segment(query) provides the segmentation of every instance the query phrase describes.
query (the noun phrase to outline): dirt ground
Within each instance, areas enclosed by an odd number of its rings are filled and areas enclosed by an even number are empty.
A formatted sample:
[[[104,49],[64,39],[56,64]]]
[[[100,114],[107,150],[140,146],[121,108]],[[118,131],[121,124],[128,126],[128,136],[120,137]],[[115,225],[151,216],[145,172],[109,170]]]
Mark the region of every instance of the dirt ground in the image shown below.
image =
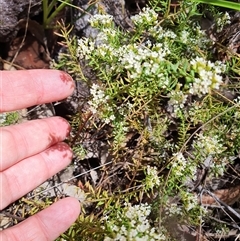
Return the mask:
[[[42,23],[43,14],[41,5],[43,1],[35,0],[31,0],[31,5],[26,1],[8,1],[2,0],[0,4],[0,15],[5,20],[4,24],[0,26],[0,70],[14,71],[24,69],[49,69],[51,66],[51,61],[57,58],[59,52],[64,51],[62,47],[59,43],[62,40],[54,33],[60,31],[55,28],[44,29]],[[49,104],[31,108],[27,110],[23,111],[22,117],[26,119],[33,119],[52,116],[56,114],[65,117],[75,114],[79,107],[78,93],[82,91],[87,92],[84,85],[76,81],[77,89],[73,97],[69,100],[57,105]],[[57,21],[63,20],[66,24],[73,24],[73,34],[80,38],[93,36],[97,33],[89,26],[87,16],[79,17],[82,13],[79,9],[84,9],[88,9],[89,5],[89,1],[74,0],[72,4],[80,8],[74,9],[67,7],[62,10],[55,18],[52,23],[52,26],[56,26]],[[112,0],[102,0],[101,3],[106,12],[114,16],[114,20],[116,25],[124,29],[130,28],[131,24],[130,17],[140,11],[147,4],[147,0],[132,0],[126,1],[120,0],[116,1]],[[210,15],[201,19],[201,26],[221,44],[235,53],[240,55],[240,12],[233,16],[232,24],[217,34],[212,31],[213,20]],[[102,160],[96,160],[94,156],[91,156],[74,169],[70,168],[59,174],[60,181],[70,179],[75,175],[94,168],[100,164]],[[240,183],[231,187],[224,186],[215,192],[215,195],[225,203],[233,207],[240,198]],[[0,228],[15,224],[15,219],[21,222],[21,218],[5,209],[0,217]],[[65,187],[62,187],[61,192],[67,195],[72,192],[70,184]],[[209,196],[203,197],[205,204],[214,204],[215,200]],[[98,178],[98,172],[92,171],[85,180]],[[104,149],[99,138],[95,144],[97,148]],[[43,185],[51,185],[56,182],[56,178]],[[97,8],[94,7],[90,9],[92,15],[97,12]],[[172,1],[172,8],[177,7],[178,1]],[[82,192],[79,191],[78,198],[84,198]],[[225,55],[219,52],[219,58],[224,59]]]

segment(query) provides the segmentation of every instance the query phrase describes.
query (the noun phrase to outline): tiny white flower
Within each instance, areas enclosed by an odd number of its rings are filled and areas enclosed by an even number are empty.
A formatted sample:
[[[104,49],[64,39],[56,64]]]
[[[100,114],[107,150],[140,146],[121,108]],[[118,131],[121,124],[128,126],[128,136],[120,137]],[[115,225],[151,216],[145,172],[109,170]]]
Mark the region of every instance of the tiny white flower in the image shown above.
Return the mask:
[[[189,32],[185,30],[184,29],[181,33],[180,38],[183,43],[187,43],[188,41],[189,36]]]
[[[137,25],[140,25],[145,24],[149,26],[149,25],[153,25],[157,24],[158,15],[153,9],[147,8],[143,8],[141,12],[140,13],[136,15],[131,17],[132,21]]]
[[[90,23],[92,27],[98,27],[100,25],[104,25],[102,26],[108,27],[113,21],[113,16],[106,14],[95,14],[89,19],[89,23]]]
[[[3,125],[6,120],[7,116],[7,114],[5,113],[0,113],[0,126],[2,123]]]
[[[221,74],[224,69],[225,69],[225,65],[221,64],[218,62],[213,63],[209,61],[207,61],[201,57],[195,57],[197,58],[191,60],[190,63],[191,64],[193,69],[199,76],[199,77],[194,79],[194,82],[189,85],[189,93],[197,95],[200,97],[204,94],[210,93],[211,89],[219,89],[221,84],[223,83]]]

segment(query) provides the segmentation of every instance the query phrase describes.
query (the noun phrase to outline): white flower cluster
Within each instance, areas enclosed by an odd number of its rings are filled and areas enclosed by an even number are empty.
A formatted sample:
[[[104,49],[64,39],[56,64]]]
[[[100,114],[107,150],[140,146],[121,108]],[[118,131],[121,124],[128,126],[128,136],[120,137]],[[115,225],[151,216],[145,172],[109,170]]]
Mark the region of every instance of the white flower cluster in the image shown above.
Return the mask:
[[[113,16],[106,14],[97,14],[93,15],[89,20],[89,24],[90,23],[92,27],[97,27],[101,26],[106,27],[112,26],[111,25],[113,22]]]
[[[105,92],[101,89],[99,85],[95,84],[93,84],[90,90],[90,94],[92,95],[92,99],[88,101],[88,103],[90,106],[90,110],[93,114],[97,113],[98,110],[101,105],[106,104],[109,99],[109,96],[105,94]]]
[[[221,176],[223,175],[225,170],[226,170],[226,167],[229,163],[229,158],[218,158],[220,159],[213,161],[215,162],[212,162],[210,166],[211,168],[210,172],[215,176]]]
[[[196,152],[197,150],[196,155],[200,154],[202,159],[203,159],[203,164],[209,168],[211,174],[214,174],[214,176],[223,175],[226,166],[229,162],[229,158],[222,157],[216,157],[215,155],[223,153],[226,149],[220,141],[218,137],[213,135],[211,136],[204,136],[201,132],[198,136],[196,140],[194,140],[192,146],[195,148]]]
[[[222,14],[222,16],[221,16],[217,18],[216,17],[216,21],[217,31],[218,33],[222,31],[224,26],[231,23],[231,18],[228,12],[224,12],[226,13]]]
[[[99,43],[108,43],[117,38],[118,32],[113,28],[106,28],[102,29],[100,33],[97,35],[96,42]]]
[[[193,141],[193,142],[192,146],[201,153],[202,157],[206,158],[211,155],[214,155],[222,153],[225,149],[223,145],[221,144],[219,139],[218,137],[213,135],[211,136],[206,136],[201,133],[197,135],[197,139]]]
[[[147,204],[142,204],[133,206],[129,203],[123,208],[121,213],[118,213],[117,221],[121,223],[120,227],[118,223],[113,221],[107,220],[107,224],[111,230],[115,233],[115,238],[105,237],[104,241],[145,241],[166,240],[165,234],[158,233],[156,229],[150,225],[148,218],[151,212],[151,207]]]
[[[240,112],[238,107],[235,111],[234,115],[234,119],[235,119],[239,120],[240,118]],[[233,103],[237,103],[236,104],[239,108],[240,104],[240,96],[236,97],[233,101],[235,102]]]
[[[173,156],[174,157],[172,163],[172,169],[176,177],[177,176],[182,176],[185,169],[187,165],[187,161],[181,152],[177,152],[179,153],[174,153]]]
[[[169,105],[173,107],[173,116],[176,117],[177,111],[180,109],[184,108],[184,104],[186,103],[188,95],[184,94],[181,90],[178,89],[181,87],[181,84],[178,84],[178,87],[180,87],[175,89],[177,90],[172,90],[168,95],[168,97],[171,99],[168,101],[168,105]]]
[[[189,92],[192,94],[197,95],[200,97],[204,94],[210,93],[211,89],[219,89],[220,85],[223,83],[221,74],[225,71],[226,67],[225,65],[218,61],[217,60],[214,64],[210,61],[204,60],[206,59],[199,57],[194,58],[190,63],[193,70],[197,75],[198,73],[198,77],[195,78],[194,81],[190,86]]]
[[[163,28],[158,24],[156,25],[155,25],[151,27],[150,27],[149,31],[148,31],[150,35],[154,38],[159,41],[163,41],[163,39],[175,39],[177,36],[174,32],[168,29],[164,28]]]
[[[129,70],[130,74],[130,78],[134,79],[144,77],[142,76],[149,77],[154,76],[164,82],[166,82],[162,84],[168,86],[168,79],[163,77],[161,71],[158,71],[161,63],[161,61],[163,61],[165,56],[170,53],[168,46],[161,43],[152,44],[149,40],[145,45],[140,45],[134,44],[125,46],[123,55],[119,57],[119,58],[121,65],[123,65],[125,69]]]
[[[201,49],[204,50],[206,50],[208,51],[210,45],[212,45],[212,41],[208,36],[204,30],[202,30],[200,26],[198,26],[195,28],[196,32],[195,39],[193,36],[191,39],[191,43],[189,44],[197,46],[196,45]]]
[[[90,90],[90,94],[92,95],[92,99],[87,103],[90,105],[90,110],[93,114],[97,113],[98,110],[101,105],[106,103],[110,97],[105,94],[105,93],[100,87],[99,85],[95,84],[93,84]]]
[[[171,218],[171,216],[182,215],[182,208],[175,203],[167,203],[166,207],[165,211],[166,209],[166,215],[170,216]]]
[[[116,72],[120,72],[123,67],[119,64],[116,64],[119,62],[119,58],[123,55],[124,51],[124,48],[121,48],[117,49],[108,44],[102,43],[96,47],[93,54],[98,57],[96,57],[99,61],[102,59],[104,60],[105,66],[109,75],[115,74]]]
[[[196,56],[194,52],[193,51],[193,46],[197,46],[201,49],[203,50],[207,50],[207,46],[208,46],[212,43],[210,39],[204,30],[202,30],[200,26],[198,26],[196,25],[191,27],[191,31],[195,31],[191,35],[189,30],[187,30],[183,29],[179,34],[179,39],[180,37],[181,42],[187,45],[187,50],[192,56]]]
[[[158,40],[162,40],[163,38],[167,38],[174,39],[178,36],[172,31],[167,29],[163,29],[160,25],[160,24],[158,20],[158,13],[157,13],[152,9],[148,8],[144,8],[141,10],[143,11],[138,14],[132,17],[131,18],[135,25],[141,27],[143,24],[149,28],[148,31],[149,34],[153,37]]]
[[[129,113],[134,110],[135,106],[132,102],[131,104],[130,101],[126,101],[117,108],[118,109],[118,113],[123,116],[125,116]]]
[[[105,117],[104,120],[105,123],[108,124],[115,120],[115,117],[112,113],[109,117]]]
[[[197,207],[199,207],[199,203],[197,195],[194,195],[188,192],[183,192],[179,195],[181,195],[184,202],[184,206],[186,211],[189,211],[196,208]]]
[[[158,21],[157,22],[158,16],[158,15],[153,9],[147,8],[143,8],[141,12],[140,13],[136,15],[131,17],[131,19],[137,27],[139,24],[139,26],[143,25],[143,24],[148,26],[151,25],[157,25]]]
[[[181,181],[185,181],[185,183],[192,179],[195,179],[196,177],[197,165],[198,164],[190,161],[192,160],[188,160],[183,156],[184,155],[180,152],[173,154],[172,166],[171,167],[172,173],[174,176],[174,178],[177,178],[183,180]]]
[[[182,30],[181,32],[180,39],[183,43],[187,43],[189,38],[189,32],[185,30]]]
[[[147,166],[145,172],[146,176],[145,183],[147,191],[149,189],[154,189],[152,188],[156,187],[160,185],[160,180],[158,176],[157,168],[156,167],[152,167],[148,165]]]
[[[97,55],[101,57],[105,57],[107,55],[113,56],[117,56],[117,55],[122,53],[120,51],[116,51],[113,47],[107,44],[101,44],[101,45],[97,47],[95,51],[96,51]]]
[[[80,38],[82,39],[78,39],[77,56],[78,57],[81,59],[85,58],[88,59],[88,55],[90,55],[93,51],[95,49],[94,44],[94,42],[87,38]]]
[[[237,97],[233,100],[234,102],[235,103],[239,105],[240,105],[240,96]]]
[[[111,113],[113,113],[112,109],[108,104],[109,96],[101,89],[99,85],[95,84],[93,84],[90,90],[90,94],[92,95],[92,99],[88,101],[89,107],[90,105],[89,110],[94,114],[96,114],[99,110],[99,108],[104,107],[104,112],[108,113],[107,114],[107,115],[100,116],[104,121],[107,125],[108,124],[114,120],[115,120],[115,116]],[[98,112],[102,114],[104,113]]]

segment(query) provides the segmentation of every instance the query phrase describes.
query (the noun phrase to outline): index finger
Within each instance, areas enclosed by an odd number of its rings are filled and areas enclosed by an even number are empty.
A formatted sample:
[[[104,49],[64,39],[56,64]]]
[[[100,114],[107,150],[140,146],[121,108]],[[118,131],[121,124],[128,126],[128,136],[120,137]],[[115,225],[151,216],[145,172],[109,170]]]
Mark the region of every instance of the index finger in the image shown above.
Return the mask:
[[[73,92],[74,88],[74,83],[72,79],[69,75],[62,71],[56,70],[20,70],[18,71],[0,71],[0,112],[12,111],[35,105],[52,102],[63,99],[67,97]]]

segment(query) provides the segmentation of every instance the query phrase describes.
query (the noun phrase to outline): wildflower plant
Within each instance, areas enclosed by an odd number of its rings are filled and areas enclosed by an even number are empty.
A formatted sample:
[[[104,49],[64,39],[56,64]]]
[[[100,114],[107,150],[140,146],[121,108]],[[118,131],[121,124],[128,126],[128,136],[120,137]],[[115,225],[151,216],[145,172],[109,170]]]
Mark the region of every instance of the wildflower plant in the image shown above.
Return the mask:
[[[1,113],[0,116],[0,126],[6,126],[10,125],[15,124],[17,123],[20,117],[19,118],[19,113],[17,112],[10,112],[6,113]]]
[[[94,73],[96,77],[94,80],[83,78],[88,83],[90,95],[87,101],[88,110],[94,118],[93,130],[98,126],[105,126],[111,130],[108,134],[108,148],[114,164],[123,164],[122,171],[129,181],[129,186],[124,190],[116,184],[116,188],[109,191],[100,188],[94,191],[89,187],[89,196],[90,202],[98,202],[97,207],[102,209],[98,225],[101,234],[99,240],[167,240],[173,240],[169,231],[164,225],[168,219],[168,214],[179,217],[179,222],[191,224],[199,226],[207,213],[194,189],[197,180],[197,173],[200,166],[205,165],[209,168],[209,179],[223,174],[229,162],[230,158],[240,147],[239,100],[234,101],[230,100],[222,94],[227,87],[225,80],[226,73],[231,73],[231,65],[223,63],[215,58],[212,53],[213,43],[199,26],[193,17],[199,14],[197,10],[197,3],[193,1],[181,1],[178,12],[170,13],[167,4],[164,15],[155,3],[164,1],[151,1],[150,6],[156,6],[143,8],[140,13],[132,17],[132,27],[129,31],[125,31],[115,26],[112,15],[104,14],[95,14],[89,21],[92,27],[98,29],[99,33],[95,39],[83,38],[65,43],[76,43],[73,59],[78,58],[78,62],[86,64]],[[132,133],[138,136],[132,143],[128,136]],[[150,216],[153,206],[157,206],[158,212]],[[142,204],[144,199],[152,200],[152,203]],[[59,62],[67,60],[63,57],[59,56]],[[130,204],[133,200],[140,204],[134,205]],[[233,81],[236,89],[240,87]],[[73,72],[69,65],[69,73]],[[108,168],[106,173],[111,172]]]
[[[105,237],[103,241],[132,240],[142,241],[147,240],[166,240],[165,234],[159,233],[153,226],[152,228],[148,218],[151,212],[151,206],[147,204],[132,205],[129,203],[125,203],[125,206],[121,210],[121,212],[116,213],[112,212],[110,216],[106,217],[106,229],[111,230],[113,237]],[[110,217],[114,215],[114,219]]]

